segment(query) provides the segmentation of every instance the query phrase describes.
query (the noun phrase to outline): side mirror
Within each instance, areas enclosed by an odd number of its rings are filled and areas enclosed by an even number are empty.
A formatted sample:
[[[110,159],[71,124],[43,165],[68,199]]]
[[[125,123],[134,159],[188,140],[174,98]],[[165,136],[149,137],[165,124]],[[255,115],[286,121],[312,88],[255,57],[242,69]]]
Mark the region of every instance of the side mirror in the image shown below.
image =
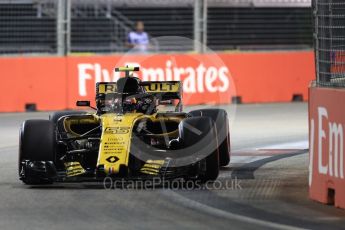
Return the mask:
[[[159,104],[162,105],[173,105],[173,100],[163,100],[165,101],[160,101]]]
[[[76,106],[81,106],[90,107],[90,101],[77,101],[76,104]]]

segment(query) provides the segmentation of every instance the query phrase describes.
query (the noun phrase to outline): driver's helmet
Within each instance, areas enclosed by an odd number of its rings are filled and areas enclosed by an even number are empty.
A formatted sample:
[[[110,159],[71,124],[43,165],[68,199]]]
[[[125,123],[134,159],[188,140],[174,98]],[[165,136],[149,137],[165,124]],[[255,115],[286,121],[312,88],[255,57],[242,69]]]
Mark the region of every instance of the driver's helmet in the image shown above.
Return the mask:
[[[138,78],[134,77],[130,76],[132,77],[125,77],[118,79],[117,84],[117,92],[122,95],[122,104],[123,112],[132,112],[136,110],[137,108],[137,103],[136,94],[144,93],[143,92],[142,88],[140,85],[140,81]]]
[[[132,95],[137,94],[143,92],[142,88],[139,83],[140,83],[140,80],[138,78],[134,77],[124,77],[117,80],[117,92],[121,94]]]

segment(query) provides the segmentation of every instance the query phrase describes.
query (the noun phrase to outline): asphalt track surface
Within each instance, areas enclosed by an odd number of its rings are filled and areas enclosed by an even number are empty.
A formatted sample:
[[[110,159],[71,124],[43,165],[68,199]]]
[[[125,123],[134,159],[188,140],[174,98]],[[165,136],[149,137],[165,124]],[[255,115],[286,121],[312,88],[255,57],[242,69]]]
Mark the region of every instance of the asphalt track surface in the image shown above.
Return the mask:
[[[223,168],[217,182],[206,187],[192,189],[188,187],[174,186],[170,189],[159,187],[153,189],[127,188],[104,189],[102,184],[55,184],[51,186],[36,187],[25,186],[18,180],[17,171],[18,134],[20,123],[27,119],[48,118],[48,113],[34,113],[0,114],[0,229],[51,229],[212,229],[345,229],[345,211],[317,203],[308,199],[308,156],[307,143],[308,139],[307,106],[304,102],[292,104],[244,105],[237,106],[236,114],[231,113],[231,127],[232,157],[230,165]],[[225,106],[229,112],[234,106]]]

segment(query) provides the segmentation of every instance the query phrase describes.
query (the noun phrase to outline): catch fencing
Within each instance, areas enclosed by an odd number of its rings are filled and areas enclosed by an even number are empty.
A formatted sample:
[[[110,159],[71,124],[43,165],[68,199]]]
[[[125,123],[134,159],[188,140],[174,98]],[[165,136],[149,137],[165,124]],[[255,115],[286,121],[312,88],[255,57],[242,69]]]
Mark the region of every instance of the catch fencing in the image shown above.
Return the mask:
[[[200,43],[215,51],[242,50],[281,50],[291,49],[295,50],[308,49],[312,47],[312,26],[311,0],[243,0],[239,1],[227,0],[178,0],[174,1],[166,0],[89,0],[0,0],[0,55],[67,55],[75,53],[84,54],[97,54],[120,53],[129,51],[126,45],[128,32],[135,30],[136,21],[144,21],[146,32],[150,35],[151,41],[150,52],[208,52]],[[341,30],[341,28],[333,28],[334,33]],[[342,7],[342,3],[333,7]]]
[[[342,0],[319,0],[313,2],[313,9],[315,21],[314,26],[314,34],[317,72],[317,83],[319,86],[338,87],[345,87],[345,2]]]

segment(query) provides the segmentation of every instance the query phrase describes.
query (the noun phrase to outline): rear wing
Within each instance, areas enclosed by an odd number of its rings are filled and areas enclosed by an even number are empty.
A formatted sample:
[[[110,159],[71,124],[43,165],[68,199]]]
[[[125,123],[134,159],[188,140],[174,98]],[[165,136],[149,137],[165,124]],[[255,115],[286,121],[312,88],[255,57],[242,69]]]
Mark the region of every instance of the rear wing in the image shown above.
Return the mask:
[[[181,100],[182,96],[182,83],[179,81],[145,81],[140,83],[140,84],[144,89],[146,93],[152,94],[156,96],[158,98],[163,101],[166,100],[170,100],[177,99]]]
[[[157,98],[160,102],[172,100],[179,100],[175,108],[175,111],[180,112],[182,111],[182,83],[179,81],[143,81],[145,82],[140,82],[140,86],[144,89],[145,93],[151,94]],[[110,94],[117,94],[117,86],[116,82],[96,82],[96,99],[100,99],[105,97]]]
[[[116,82],[97,82],[96,85],[96,95],[102,94],[106,94],[115,93],[117,92],[117,86]]]

